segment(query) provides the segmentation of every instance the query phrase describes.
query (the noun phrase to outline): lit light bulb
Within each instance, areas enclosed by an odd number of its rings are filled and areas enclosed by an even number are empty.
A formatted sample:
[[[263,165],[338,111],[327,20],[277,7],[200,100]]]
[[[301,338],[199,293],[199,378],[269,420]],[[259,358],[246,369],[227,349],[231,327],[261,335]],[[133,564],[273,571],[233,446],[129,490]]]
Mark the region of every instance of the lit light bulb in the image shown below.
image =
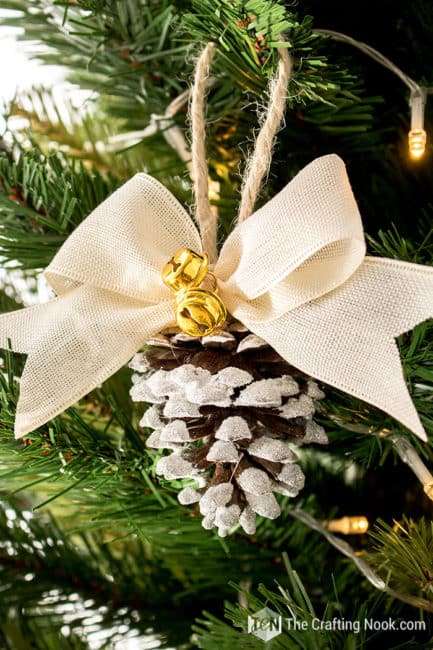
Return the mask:
[[[364,516],[346,516],[339,519],[336,519],[326,522],[326,528],[331,532],[338,532],[346,535],[357,534],[364,534],[368,530],[369,526],[368,519]]]
[[[424,491],[427,496],[433,501],[433,480],[429,480],[431,481],[426,482],[423,486]]]
[[[426,99],[426,90],[420,86],[417,90],[412,90],[409,103],[411,108],[411,130],[409,131],[408,138],[409,150],[411,158],[418,159],[422,157],[425,151],[426,145],[427,135],[424,129],[424,110]]]
[[[425,151],[425,148],[427,136],[425,129],[413,129],[409,131],[408,138],[410,156],[415,159],[418,159],[422,157]]]

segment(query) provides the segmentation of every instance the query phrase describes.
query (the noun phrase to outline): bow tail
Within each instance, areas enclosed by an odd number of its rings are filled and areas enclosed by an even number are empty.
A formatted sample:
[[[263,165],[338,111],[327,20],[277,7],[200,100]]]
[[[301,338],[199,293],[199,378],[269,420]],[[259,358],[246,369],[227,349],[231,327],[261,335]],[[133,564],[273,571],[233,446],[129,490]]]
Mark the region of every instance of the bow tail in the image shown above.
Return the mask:
[[[0,348],[4,349],[8,349],[10,343],[13,350],[20,353],[27,354],[30,350],[34,342],[37,338],[40,327],[39,325],[47,308],[47,304],[39,304],[0,315]],[[50,302],[54,303],[59,299],[55,299]]]
[[[398,420],[425,441],[425,432],[406,385],[395,337],[419,323],[433,316],[433,268],[377,258],[366,258],[357,271],[340,287],[321,298],[305,304],[272,321],[264,322],[243,321],[250,329],[269,343],[289,362],[304,372],[377,407]]]
[[[11,339],[13,349],[28,354],[20,385],[20,398],[18,403],[15,424],[15,437],[19,438],[50,420],[80,399],[124,365],[155,331],[160,330],[172,320],[172,303],[164,301],[157,305],[148,305],[113,292],[83,286],[73,290],[61,297],[42,305],[5,315],[0,318],[0,344],[7,348],[7,338]]]

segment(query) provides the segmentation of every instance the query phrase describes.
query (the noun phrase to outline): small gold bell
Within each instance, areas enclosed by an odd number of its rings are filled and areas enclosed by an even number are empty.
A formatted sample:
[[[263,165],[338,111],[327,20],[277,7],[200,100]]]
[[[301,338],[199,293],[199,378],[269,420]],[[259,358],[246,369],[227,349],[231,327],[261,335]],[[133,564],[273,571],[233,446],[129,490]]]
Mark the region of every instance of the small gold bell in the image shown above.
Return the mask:
[[[208,271],[208,258],[205,253],[199,254],[187,248],[183,248],[176,252],[162,270],[162,280],[168,287],[176,292],[176,317],[178,325],[182,331],[191,336],[195,337],[208,336],[223,325],[227,317],[227,312],[223,303],[217,294],[217,280],[213,273]],[[213,290],[198,288],[208,274],[212,279],[214,284]]]
[[[198,287],[208,273],[208,258],[205,253],[199,254],[187,248],[182,248],[174,254],[170,260],[164,267],[162,271],[162,280],[169,288],[177,292],[186,289]]]
[[[191,336],[195,337],[208,336],[223,325],[227,317],[227,311],[221,299],[214,293],[205,289],[191,289],[177,293],[176,300],[176,310],[177,322],[182,331]]]

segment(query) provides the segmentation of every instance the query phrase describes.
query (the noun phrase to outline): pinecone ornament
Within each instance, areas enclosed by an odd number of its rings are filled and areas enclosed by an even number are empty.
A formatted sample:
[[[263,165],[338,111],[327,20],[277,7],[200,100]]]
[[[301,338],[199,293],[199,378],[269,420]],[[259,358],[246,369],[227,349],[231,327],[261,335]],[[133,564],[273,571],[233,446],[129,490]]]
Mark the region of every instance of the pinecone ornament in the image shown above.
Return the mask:
[[[132,400],[151,403],[139,425],[155,429],[147,440],[148,447],[173,450],[171,454],[160,459],[155,470],[167,480],[189,478],[195,479],[196,487],[186,486],[177,497],[183,505],[198,503],[205,529],[217,528],[220,536],[225,536],[238,522],[247,534],[254,534],[256,514],[272,519],[277,518],[281,511],[274,492],[294,497],[303,487],[305,478],[290,443],[327,443],[327,437],[323,428],[314,421],[315,401],[325,397],[317,384],[291,366],[262,339],[251,333],[238,321],[226,323],[225,329],[200,339],[190,337],[173,326],[148,342],[149,348],[133,358],[130,366],[135,372],[131,392]]]

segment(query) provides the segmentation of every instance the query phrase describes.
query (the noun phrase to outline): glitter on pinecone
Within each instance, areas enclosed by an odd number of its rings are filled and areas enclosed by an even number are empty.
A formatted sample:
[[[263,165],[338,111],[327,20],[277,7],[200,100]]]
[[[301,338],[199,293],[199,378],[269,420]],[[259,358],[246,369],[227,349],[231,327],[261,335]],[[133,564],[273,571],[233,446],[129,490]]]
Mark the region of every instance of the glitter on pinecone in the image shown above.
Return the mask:
[[[195,478],[197,488],[186,486],[178,495],[179,503],[186,505],[197,503],[206,529],[217,528],[220,536],[226,536],[231,528],[239,523],[247,534],[254,534],[256,514],[272,519],[279,516],[280,508],[274,492],[293,497],[303,488],[305,477],[297,462],[297,456],[288,443],[327,443],[327,437],[323,428],[314,421],[315,401],[325,397],[318,385],[287,363],[263,340],[250,332],[237,321],[231,321],[224,330],[200,339],[189,337],[175,328],[168,329],[148,342],[149,348],[132,359],[130,366],[135,371],[131,393],[133,401],[151,403],[139,424],[154,430],[147,440],[148,447],[173,451],[158,461],[156,471],[166,479]]]

